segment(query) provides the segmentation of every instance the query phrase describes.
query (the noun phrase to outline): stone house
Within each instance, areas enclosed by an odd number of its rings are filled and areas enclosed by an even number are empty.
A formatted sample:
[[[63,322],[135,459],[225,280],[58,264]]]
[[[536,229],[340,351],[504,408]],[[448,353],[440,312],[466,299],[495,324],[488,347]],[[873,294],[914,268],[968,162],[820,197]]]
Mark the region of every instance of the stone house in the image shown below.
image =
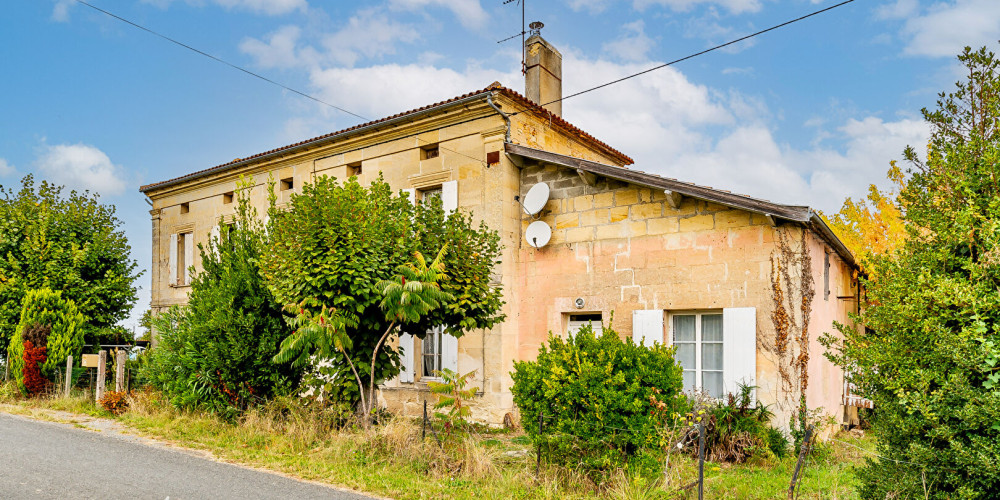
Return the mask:
[[[533,358],[549,334],[570,335],[583,324],[608,325],[640,342],[676,344],[688,387],[719,396],[742,383],[757,385],[756,396],[775,410],[777,423],[784,426],[804,393],[808,405],[841,420],[846,413],[843,372],[824,359],[817,337],[858,307],[855,258],[809,207],[784,205],[641,172],[626,155],[561,119],[561,54],[536,33],[527,40],[526,97],[497,83],[482,90],[140,188],[151,200],[153,250],[151,271],[153,312],[187,301],[190,268],[201,269],[193,248],[209,239],[220,219],[234,213],[233,191],[241,174],[255,176],[252,198],[261,210],[267,205],[267,176],[274,176],[279,206],[317,176],[356,177],[364,184],[381,174],[393,188],[410,193],[416,200],[438,194],[447,210],[465,210],[500,233],[503,249],[496,280],[504,290],[506,321],[490,330],[472,332],[459,339],[433,331],[423,339],[403,336],[404,372],[382,386],[381,399],[391,409],[415,414],[430,395],[425,384],[435,369],[448,366],[462,373],[476,370],[475,381],[483,393],[473,404],[476,417],[498,424],[507,412],[516,412],[510,391],[513,362]],[[521,198],[538,182],[550,187],[550,198],[538,215],[526,215]],[[524,238],[527,225],[537,219],[551,227],[551,241],[539,249]]]

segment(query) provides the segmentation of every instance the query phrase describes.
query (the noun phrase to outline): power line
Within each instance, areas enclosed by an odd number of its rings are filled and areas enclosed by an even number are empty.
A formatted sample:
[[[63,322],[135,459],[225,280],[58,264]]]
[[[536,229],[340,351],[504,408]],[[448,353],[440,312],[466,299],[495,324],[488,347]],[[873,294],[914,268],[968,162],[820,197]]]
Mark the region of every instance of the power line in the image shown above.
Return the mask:
[[[580,91],[540,105],[544,106],[555,103],[615,84],[670,66],[675,64],[743,41],[777,29],[832,10],[855,1],[856,0],[847,0],[831,6],[756,32],[742,37],[710,48],[639,72]],[[513,115],[519,114],[520,112],[510,114]]]
[[[213,55],[136,23],[113,13],[91,4],[84,0],[74,0],[77,2],[99,12],[186,49],[223,64],[246,74],[306,98],[360,119],[366,122],[371,122],[372,120],[363,116],[295,89]],[[439,145],[439,148],[476,161],[485,165],[485,161]],[[428,141],[417,137],[416,139],[425,143],[432,144]]]

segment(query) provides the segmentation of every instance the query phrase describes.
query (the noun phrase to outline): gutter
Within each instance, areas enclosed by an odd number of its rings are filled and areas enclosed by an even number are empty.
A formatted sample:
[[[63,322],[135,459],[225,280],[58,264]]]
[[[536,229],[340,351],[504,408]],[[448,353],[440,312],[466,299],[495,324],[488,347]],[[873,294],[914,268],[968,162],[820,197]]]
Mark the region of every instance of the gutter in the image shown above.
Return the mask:
[[[379,127],[390,126],[436,112],[441,109],[460,105],[479,100],[485,95],[489,99],[492,95],[492,91],[486,91],[474,95],[382,121],[371,122],[367,125],[330,136],[315,139],[299,145],[281,149],[259,156],[235,162],[229,163],[160,183],[149,186],[139,191],[145,194],[150,191],[157,190],[194,180],[224,171],[294,153],[326,143],[333,142],[355,134],[362,134]]]
[[[822,236],[834,249],[840,256],[843,259],[854,268],[860,268],[860,267],[851,251],[843,243],[829,227],[823,219],[814,211],[810,209],[810,216],[809,223],[813,230]]]
[[[505,136],[505,144],[511,142],[511,121],[509,115],[505,113],[497,106],[496,106],[492,100],[492,93],[487,95],[486,100],[487,104],[495,110],[504,120],[506,125]]]

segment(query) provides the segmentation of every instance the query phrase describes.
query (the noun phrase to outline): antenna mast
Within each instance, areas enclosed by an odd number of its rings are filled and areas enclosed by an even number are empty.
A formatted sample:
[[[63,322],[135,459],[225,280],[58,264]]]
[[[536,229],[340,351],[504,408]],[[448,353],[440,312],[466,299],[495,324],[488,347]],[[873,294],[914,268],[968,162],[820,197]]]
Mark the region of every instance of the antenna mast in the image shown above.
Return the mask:
[[[519,34],[522,42],[521,46],[522,50],[522,75],[526,73],[525,65],[526,63],[525,42],[526,26],[525,28],[526,16],[526,0],[504,0],[502,4],[506,5],[515,2],[521,5],[522,23],[521,30]],[[499,41],[496,43],[501,43],[515,38],[518,34],[512,36]]]

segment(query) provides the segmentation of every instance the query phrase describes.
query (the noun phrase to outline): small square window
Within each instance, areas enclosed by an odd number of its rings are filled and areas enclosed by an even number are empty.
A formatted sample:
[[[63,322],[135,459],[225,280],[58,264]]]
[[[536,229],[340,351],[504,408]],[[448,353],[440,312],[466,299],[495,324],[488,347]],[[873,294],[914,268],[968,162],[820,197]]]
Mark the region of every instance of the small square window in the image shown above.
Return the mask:
[[[224,193],[222,196],[224,205],[225,204],[229,204],[233,203],[234,199],[234,192],[227,192],[229,193]]]
[[[438,186],[433,188],[425,189],[418,191],[419,196],[418,199],[421,202],[427,202],[433,198],[441,199],[443,191],[442,186]]]
[[[437,144],[433,144],[421,148],[421,160],[426,160],[438,157],[440,153],[439,148]]]
[[[586,314],[573,314],[569,315],[569,320],[567,326],[567,333],[570,338],[573,338],[583,326],[590,325],[595,335],[600,335],[603,330],[603,318],[601,313],[588,313]]]
[[[294,179],[290,177],[289,178],[281,179],[280,184],[280,190],[285,191],[294,189]]]
[[[347,165],[347,177],[361,176],[363,170],[361,161],[355,163]]]
[[[181,214],[185,214],[189,212],[189,203],[181,203],[180,206],[180,212]]]

